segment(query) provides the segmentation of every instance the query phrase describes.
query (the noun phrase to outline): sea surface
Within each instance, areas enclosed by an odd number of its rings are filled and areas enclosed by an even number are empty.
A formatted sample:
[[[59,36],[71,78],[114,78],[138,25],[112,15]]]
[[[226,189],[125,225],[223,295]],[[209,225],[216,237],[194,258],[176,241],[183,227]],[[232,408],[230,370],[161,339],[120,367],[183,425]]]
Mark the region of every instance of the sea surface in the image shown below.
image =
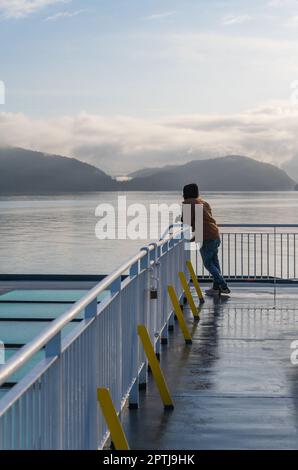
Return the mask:
[[[181,204],[181,196],[180,192],[151,192],[110,193],[97,192],[76,195],[33,197],[0,197],[0,273],[35,274],[96,274],[109,273],[132,255],[141,247],[150,241],[150,233],[146,235],[146,240],[116,239],[101,240],[96,237],[95,228],[100,219],[96,214],[96,208],[101,204],[106,204],[115,209],[115,230],[117,234],[118,214],[118,196],[127,196],[127,205],[140,204],[149,212],[150,204]],[[265,223],[288,224],[298,224],[298,192],[286,192],[220,193],[210,192],[201,195],[212,205],[214,215],[219,223],[233,223],[237,224],[250,223],[261,224]]]

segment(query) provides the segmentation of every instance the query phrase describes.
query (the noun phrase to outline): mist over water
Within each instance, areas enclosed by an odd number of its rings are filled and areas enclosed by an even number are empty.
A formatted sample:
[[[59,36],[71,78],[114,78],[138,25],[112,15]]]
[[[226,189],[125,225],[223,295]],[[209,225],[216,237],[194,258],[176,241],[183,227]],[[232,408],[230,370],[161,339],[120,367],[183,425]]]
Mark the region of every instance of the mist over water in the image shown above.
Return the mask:
[[[109,273],[147,242],[143,240],[98,240],[95,235],[95,226],[99,219],[95,215],[95,208],[102,203],[112,203],[117,210],[117,197],[125,193],[98,193],[43,197],[0,197],[0,273],[35,274],[94,274]],[[214,215],[219,223],[255,223],[298,224],[298,192],[230,193],[213,193],[201,194],[212,206]],[[181,203],[182,198],[180,192],[131,192],[127,194],[127,203],[143,203],[148,209],[150,204],[172,203]]]

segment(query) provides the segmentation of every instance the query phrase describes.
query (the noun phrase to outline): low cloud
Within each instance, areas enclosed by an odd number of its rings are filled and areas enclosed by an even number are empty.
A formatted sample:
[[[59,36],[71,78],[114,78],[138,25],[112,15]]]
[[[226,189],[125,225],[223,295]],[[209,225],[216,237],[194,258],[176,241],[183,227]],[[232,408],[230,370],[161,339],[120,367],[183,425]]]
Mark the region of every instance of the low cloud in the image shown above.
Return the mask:
[[[270,8],[281,8],[290,6],[297,7],[297,0],[270,0],[267,5]]]
[[[71,3],[73,0],[0,0],[0,12],[7,18],[18,18],[27,16],[49,6],[60,3]]]
[[[296,15],[291,17],[290,17],[286,23],[285,25],[288,27],[298,28],[296,27],[298,27],[298,15]]]
[[[159,20],[170,17],[176,14],[176,11],[171,11],[167,12],[164,12],[152,14],[143,18],[146,20],[152,21],[156,20]]]
[[[70,18],[75,17],[81,14],[86,12],[86,10],[80,9],[82,10],[71,11],[67,11],[59,12],[46,18],[45,21],[57,21],[66,18]]]
[[[222,21],[223,25],[227,26],[234,25],[240,25],[245,23],[251,20],[252,18],[248,15],[228,15],[224,17]]]
[[[292,107],[282,101],[263,107],[232,115],[183,115],[150,120],[124,116],[108,117],[83,113],[76,116],[61,117],[54,119],[32,119],[24,114],[0,113],[0,145],[5,146],[16,146],[68,156],[74,156],[82,160],[93,164],[112,174],[122,174],[148,166],[160,166],[170,164],[180,164],[191,160],[235,154],[248,156],[283,167],[291,161],[295,161],[298,154],[298,107]]]

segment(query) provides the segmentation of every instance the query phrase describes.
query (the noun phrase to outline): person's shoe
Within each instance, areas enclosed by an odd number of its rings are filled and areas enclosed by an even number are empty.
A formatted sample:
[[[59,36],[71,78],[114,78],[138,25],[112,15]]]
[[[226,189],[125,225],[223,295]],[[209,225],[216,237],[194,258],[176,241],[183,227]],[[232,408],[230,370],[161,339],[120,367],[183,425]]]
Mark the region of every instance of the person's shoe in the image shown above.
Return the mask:
[[[219,290],[219,294],[222,295],[222,294],[225,295],[229,295],[231,292],[228,286],[227,285],[224,289],[224,287],[220,287]]]
[[[212,296],[217,295],[218,297],[220,293],[220,289],[219,288],[215,288],[213,287],[205,291],[205,294],[208,296]]]

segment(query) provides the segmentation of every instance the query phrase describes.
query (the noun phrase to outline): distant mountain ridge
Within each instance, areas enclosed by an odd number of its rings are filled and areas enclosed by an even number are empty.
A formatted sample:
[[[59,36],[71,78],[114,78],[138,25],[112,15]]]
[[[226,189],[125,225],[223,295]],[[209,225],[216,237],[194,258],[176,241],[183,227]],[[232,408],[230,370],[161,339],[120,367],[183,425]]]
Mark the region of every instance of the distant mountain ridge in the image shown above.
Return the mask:
[[[185,184],[196,182],[202,191],[279,191],[295,189],[296,182],[292,179],[282,170],[272,165],[260,162],[247,157],[234,155],[214,159],[193,161],[183,165],[172,165],[161,168],[146,168],[130,175],[132,179],[128,181],[117,181],[96,167],[76,159],[54,155],[49,155],[39,152],[17,148],[0,148],[0,195],[34,195],[68,193],[102,191],[171,191],[180,190]]]
[[[97,168],[75,159],[53,155],[49,155],[39,152],[32,151],[19,148],[0,148],[0,194],[47,194],[117,190],[119,185],[109,176],[105,173]]]
[[[150,167],[137,170],[133,172],[128,175],[129,178],[134,178],[151,176],[158,172],[162,171],[162,172],[174,169],[178,167],[178,165],[165,165],[167,166],[157,167]]]
[[[183,165],[160,168],[146,169],[139,173],[140,175],[125,183],[126,190],[139,190],[139,188],[150,191],[173,190],[179,190],[186,184],[190,182],[196,182],[203,191],[275,191],[292,190],[296,187],[296,182],[288,176],[285,171],[271,164],[264,163],[244,156],[232,155],[224,157],[205,160],[200,160],[192,161]]]

